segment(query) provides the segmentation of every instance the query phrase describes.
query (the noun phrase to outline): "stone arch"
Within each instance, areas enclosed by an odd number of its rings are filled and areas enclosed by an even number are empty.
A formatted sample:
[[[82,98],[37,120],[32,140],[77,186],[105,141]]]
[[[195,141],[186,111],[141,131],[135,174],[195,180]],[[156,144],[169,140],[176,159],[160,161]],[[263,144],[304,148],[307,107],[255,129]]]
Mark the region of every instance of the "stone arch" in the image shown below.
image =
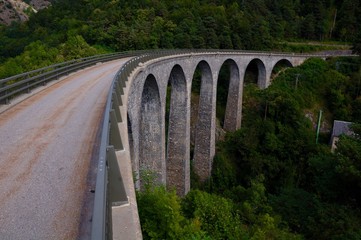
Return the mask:
[[[272,67],[274,68],[278,65],[280,64],[285,66],[288,67],[293,67],[293,66],[292,62],[287,59],[280,59],[280,60],[276,62],[276,64]]]
[[[166,173],[167,177],[167,186],[171,188],[175,188],[178,194],[182,196],[188,192],[190,188],[190,178],[189,171],[190,173],[189,152],[189,128],[188,113],[189,109],[187,107],[188,96],[187,91],[186,78],[183,70],[180,65],[175,65],[172,69],[168,81],[171,87],[168,131],[167,152],[167,169]]]
[[[162,115],[159,88],[156,80],[154,76],[151,74],[146,77],[141,97],[140,119],[139,140],[139,161],[141,174],[155,174],[157,183],[165,183],[165,166],[163,154],[164,153],[162,143]],[[142,178],[140,183],[142,188]]]
[[[223,128],[228,131],[234,131],[240,128],[241,122],[242,106],[243,78],[241,82],[240,76],[240,72],[237,63],[232,59],[228,59],[222,64],[221,69],[226,64],[229,69],[229,81],[228,90],[224,120]],[[219,84],[217,81],[217,88]]]
[[[256,58],[252,60],[248,63],[248,64],[246,68],[245,74],[250,65],[255,64],[257,67],[257,74],[258,72],[257,83],[258,87],[262,89],[266,87],[267,82],[267,78],[266,67],[262,60],[258,59],[260,58]]]
[[[230,68],[230,61],[232,60],[225,60],[218,71],[218,75],[216,79],[216,111],[216,122],[217,126],[219,120],[220,127],[224,128],[225,115],[228,95],[229,91],[230,77],[231,77]],[[216,142],[218,138],[216,132]]]
[[[281,69],[290,68],[288,67],[293,67],[293,64],[287,59],[281,59],[275,63],[272,67],[270,79],[271,80],[278,75],[281,70]]]
[[[201,73],[201,83],[198,115],[195,132],[195,144],[193,161],[194,171],[198,175],[200,180],[205,181],[209,177],[211,172],[212,160],[214,156],[215,148],[215,103],[216,93],[212,73],[211,66],[204,60],[199,62],[196,69],[199,68]]]

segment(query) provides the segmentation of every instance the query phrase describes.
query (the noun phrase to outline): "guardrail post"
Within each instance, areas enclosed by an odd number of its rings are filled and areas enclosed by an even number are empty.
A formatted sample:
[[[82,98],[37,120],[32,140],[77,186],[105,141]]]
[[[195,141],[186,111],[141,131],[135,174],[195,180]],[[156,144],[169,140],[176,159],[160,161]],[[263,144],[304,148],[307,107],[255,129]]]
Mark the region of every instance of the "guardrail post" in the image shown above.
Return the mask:
[[[47,82],[48,81],[44,81],[42,82],[42,86],[46,86]],[[45,77],[43,77],[43,81],[45,79]]]
[[[4,99],[0,101],[0,104],[5,104],[6,105],[10,103],[10,99],[8,97],[4,98]],[[0,98],[2,96],[6,96],[8,93],[7,89],[6,92],[5,90],[3,94],[0,94]]]
[[[116,115],[117,121],[118,122],[122,122],[121,114],[119,108],[120,104],[118,100],[118,98],[116,92],[117,91],[113,91],[112,96],[112,107],[114,110]]]
[[[110,112],[110,137],[109,141],[111,145],[113,145],[116,150],[122,150],[124,149],[121,138],[118,125],[118,122],[116,118],[116,114],[114,109],[113,108]]]
[[[122,72],[121,76],[120,77],[121,86],[122,88],[126,87],[126,81],[127,77],[125,72]]]
[[[31,90],[29,86],[30,85],[28,81],[27,86],[28,86],[27,91],[28,95],[31,91]]]
[[[117,82],[117,83],[119,90],[120,95],[123,95],[124,93],[123,87],[122,87],[120,83],[121,79],[120,77]]]
[[[118,102],[118,106],[123,106],[122,97],[123,94],[120,94],[116,93],[116,95]],[[123,121],[121,119],[120,117],[120,121]]]
[[[10,104],[10,98],[9,97],[5,98],[5,101],[4,101],[6,105]],[[9,94],[8,93],[8,91],[5,91],[5,95]]]
[[[115,83],[115,87],[117,91],[118,95],[123,95],[124,93],[123,89],[120,85],[120,80],[121,82],[120,78],[120,76],[117,81]]]
[[[128,202],[128,198],[125,189],[123,180],[120,172],[120,168],[118,164],[118,162],[115,151],[114,146],[108,146],[107,149],[108,174],[108,183],[109,203],[113,206],[118,206]]]

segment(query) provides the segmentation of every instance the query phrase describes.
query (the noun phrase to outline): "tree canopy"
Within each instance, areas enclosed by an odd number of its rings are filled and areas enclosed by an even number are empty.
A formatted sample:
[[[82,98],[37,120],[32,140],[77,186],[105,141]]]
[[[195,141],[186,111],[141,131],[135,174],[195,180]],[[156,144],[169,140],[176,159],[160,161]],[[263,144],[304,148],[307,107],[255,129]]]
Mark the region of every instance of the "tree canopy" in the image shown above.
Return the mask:
[[[296,45],[284,45],[284,40],[298,40],[302,41],[315,40],[319,41],[328,40],[355,42],[354,49],[357,53],[361,19],[360,8],[360,0],[326,1],[292,1],[278,0],[274,1],[266,0],[245,0],[241,1],[227,0],[218,1],[186,0],[166,1],[150,0],[118,1],[94,0],[81,0],[77,1],[59,0],[53,2],[52,6],[33,15],[24,23],[14,23],[8,27],[0,26],[0,63],[4,63],[8,59],[23,54],[28,46],[35,42],[39,41],[47,48],[60,50],[70,36],[79,36],[90,46],[107,51],[117,51],[164,48],[203,48],[226,49],[273,50],[301,51],[318,49],[314,46],[301,47]],[[72,57],[84,56],[82,51]],[[49,60],[53,59],[50,53]]]

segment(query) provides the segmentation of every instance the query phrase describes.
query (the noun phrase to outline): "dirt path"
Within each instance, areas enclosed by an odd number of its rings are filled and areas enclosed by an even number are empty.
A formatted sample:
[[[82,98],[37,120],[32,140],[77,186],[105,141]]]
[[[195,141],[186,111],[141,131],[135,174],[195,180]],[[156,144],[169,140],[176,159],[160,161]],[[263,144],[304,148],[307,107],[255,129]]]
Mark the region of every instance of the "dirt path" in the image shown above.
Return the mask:
[[[97,133],[102,117],[108,91],[113,77],[125,60],[119,60],[100,64],[74,74],[58,83],[33,96],[4,112],[0,116],[0,239],[75,239],[79,237],[79,225],[85,196],[92,186],[88,186],[87,177],[90,170],[90,164],[93,150],[97,145]]]

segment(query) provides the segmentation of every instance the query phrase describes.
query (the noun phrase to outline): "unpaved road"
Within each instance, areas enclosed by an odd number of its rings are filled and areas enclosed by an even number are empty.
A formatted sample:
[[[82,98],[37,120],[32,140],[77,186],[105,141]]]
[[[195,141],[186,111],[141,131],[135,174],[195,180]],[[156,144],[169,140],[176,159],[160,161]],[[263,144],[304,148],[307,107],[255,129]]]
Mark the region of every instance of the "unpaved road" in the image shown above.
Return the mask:
[[[55,84],[0,114],[0,239],[9,240],[73,239],[89,237],[90,215],[89,202],[92,202],[91,193],[93,179],[88,179],[95,170],[92,161],[92,154],[98,145],[97,134],[102,117],[110,84],[116,72],[126,60],[123,59],[97,65],[78,72]]]

